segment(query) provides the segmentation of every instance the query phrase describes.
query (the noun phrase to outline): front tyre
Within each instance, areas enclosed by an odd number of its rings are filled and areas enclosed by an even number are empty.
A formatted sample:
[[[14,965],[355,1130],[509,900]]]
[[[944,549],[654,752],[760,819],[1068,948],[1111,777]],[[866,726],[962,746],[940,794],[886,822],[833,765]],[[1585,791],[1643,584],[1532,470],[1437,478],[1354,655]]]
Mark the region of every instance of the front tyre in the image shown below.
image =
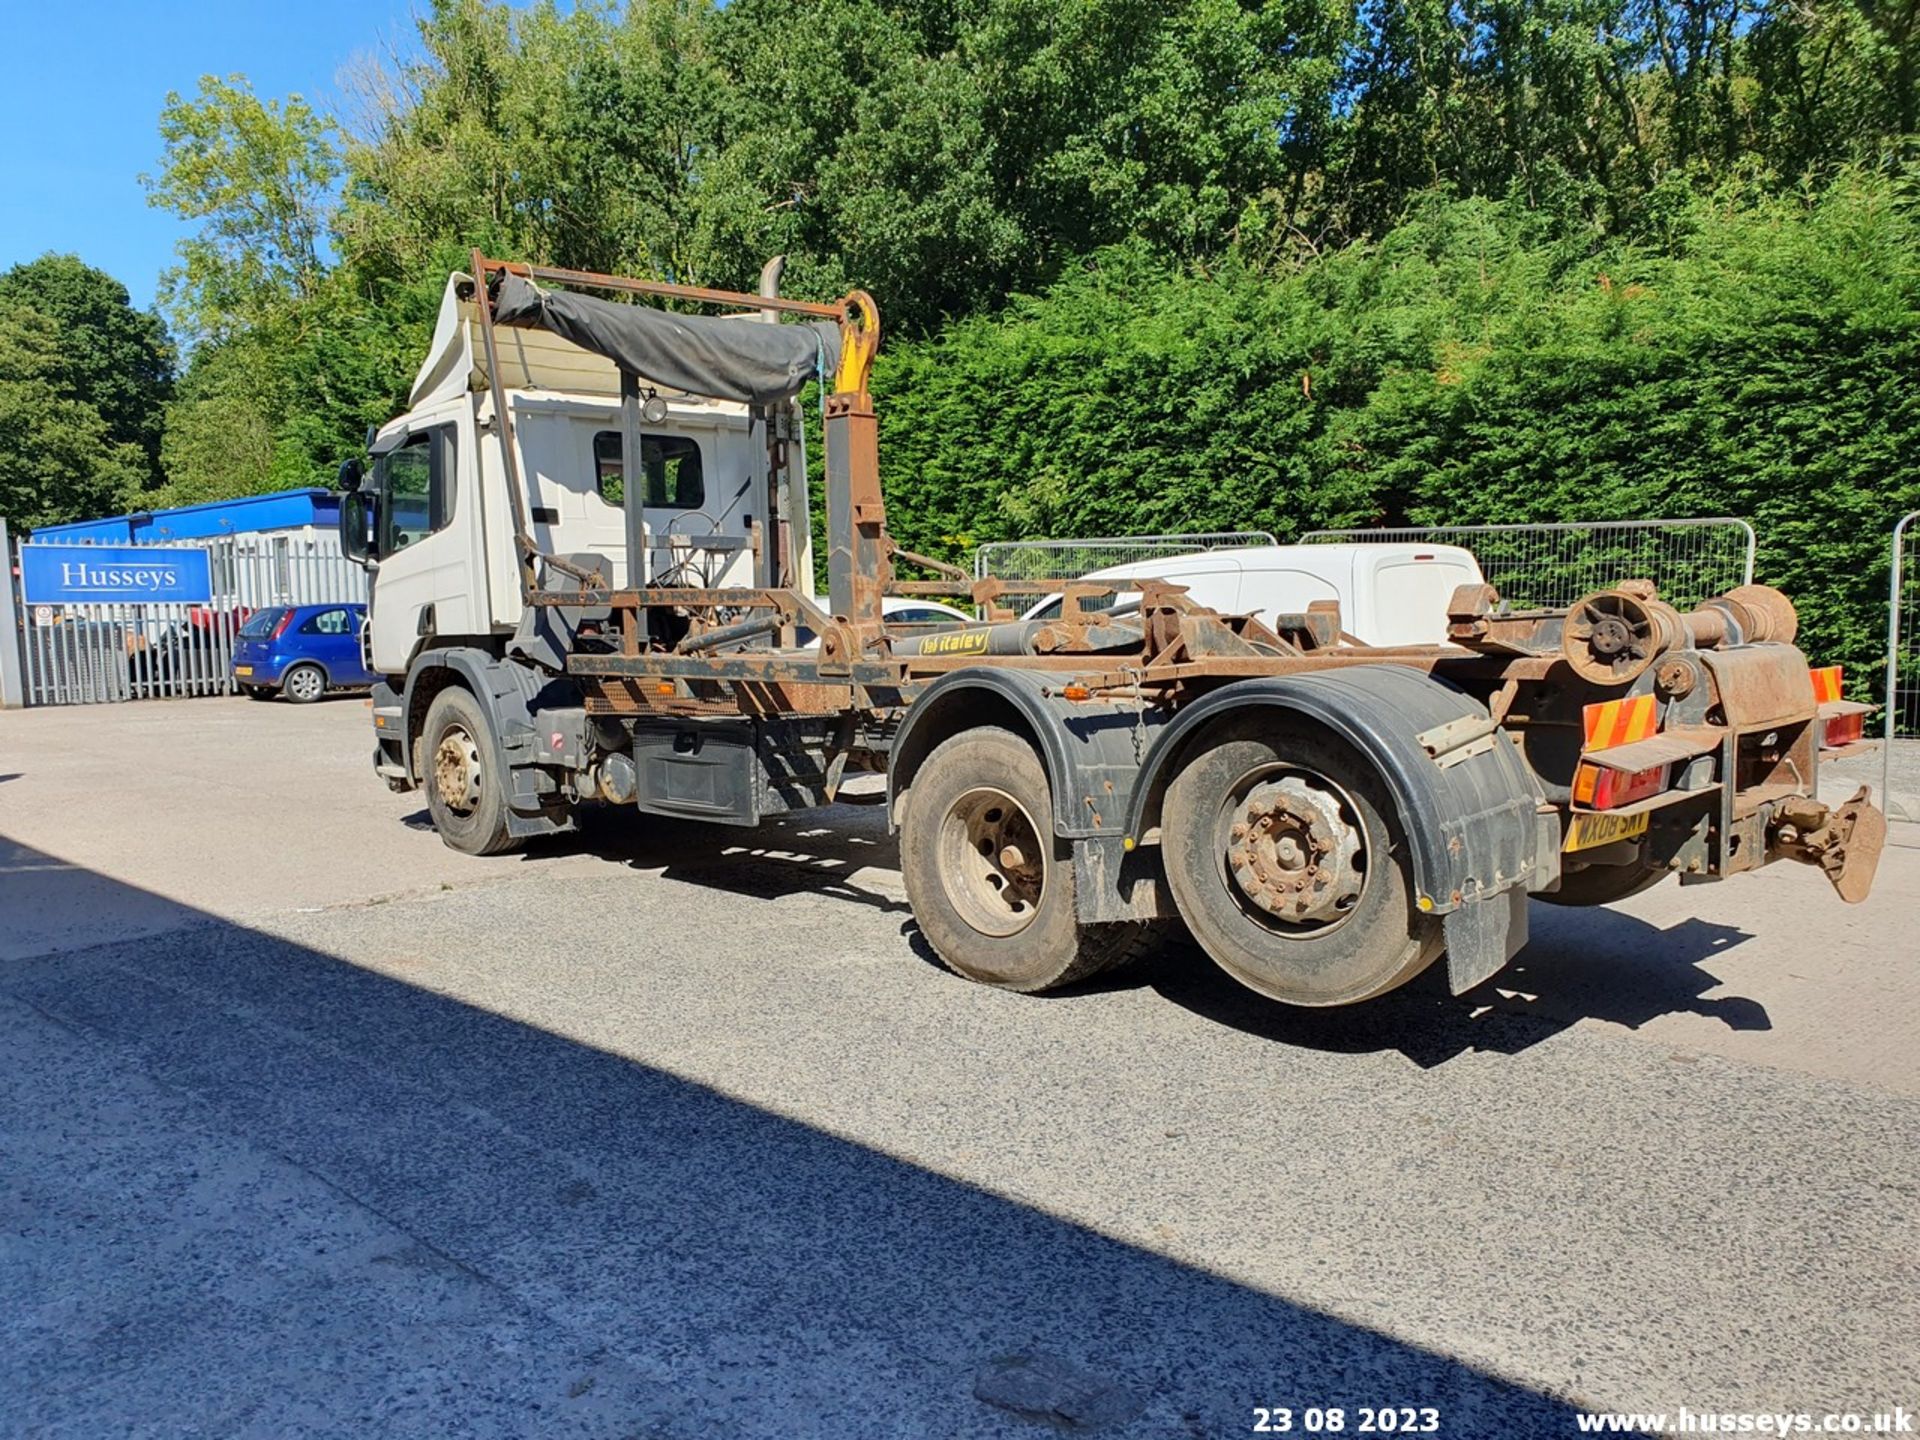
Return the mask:
[[[1251,719],[1232,722],[1202,741],[1170,783],[1162,810],[1164,868],[1179,911],[1203,949],[1236,980],[1276,1000],[1307,1007],[1337,1006],[1373,997],[1411,980],[1443,950],[1440,920],[1416,909],[1406,842],[1390,799],[1372,766],[1342,741],[1306,725]]]
[[[1152,937],[1148,926],[1136,924],[1081,926],[1076,919],[1074,869],[1070,845],[1053,836],[1050,786],[1039,758],[1027,742],[1004,728],[982,727],[948,738],[928,756],[907,794],[901,842],[901,866],[908,897],[923,934],[945,965],[965,978],[1011,991],[1034,993],[1064,986],[1132,958]]]
[[[455,687],[442,690],[430,704],[423,729],[421,751],[425,761],[422,780],[431,817],[445,845],[469,855],[501,854],[518,847],[520,840],[509,832],[504,777],[495,772],[492,730],[479,703],[468,691]]]

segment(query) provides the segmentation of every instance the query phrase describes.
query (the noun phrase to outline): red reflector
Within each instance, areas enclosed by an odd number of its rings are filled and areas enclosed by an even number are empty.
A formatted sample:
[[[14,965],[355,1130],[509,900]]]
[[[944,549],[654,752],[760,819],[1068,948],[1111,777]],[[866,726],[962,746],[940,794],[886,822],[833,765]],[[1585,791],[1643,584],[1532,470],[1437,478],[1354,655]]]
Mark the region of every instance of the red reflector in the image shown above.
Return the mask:
[[[1859,742],[1864,737],[1864,725],[1866,717],[1863,712],[1849,715],[1834,716],[1824,721],[1823,747],[1828,748],[1838,748]]]
[[[1631,773],[1583,761],[1577,769],[1573,791],[1575,801],[1592,809],[1605,810],[1632,804],[1659,793],[1666,788],[1669,766],[1665,764]]]

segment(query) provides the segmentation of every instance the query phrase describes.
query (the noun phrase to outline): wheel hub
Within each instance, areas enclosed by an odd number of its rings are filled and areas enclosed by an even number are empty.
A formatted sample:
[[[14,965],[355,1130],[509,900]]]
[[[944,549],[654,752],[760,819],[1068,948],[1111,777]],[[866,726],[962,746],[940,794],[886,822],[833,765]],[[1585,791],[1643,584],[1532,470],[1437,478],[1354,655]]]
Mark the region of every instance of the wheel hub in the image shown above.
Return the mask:
[[[445,733],[436,749],[434,759],[434,777],[437,790],[443,802],[456,813],[469,814],[479,802],[481,770],[477,745],[463,729],[455,728]]]
[[[955,910],[975,929],[988,935],[1009,936],[1027,928],[1037,913],[1046,882],[1046,870],[1039,832],[1023,807],[1004,791],[982,786],[960,796],[949,809],[941,824],[938,852],[942,885]]]
[[[1339,919],[1358,899],[1363,878],[1359,868],[1360,834],[1342,815],[1339,798],[1294,775],[1259,786],[1249,793],[1230,830],[1226,858],[1230,874],[1243,895],[1258,908],[1283,920],[1322,922]]]

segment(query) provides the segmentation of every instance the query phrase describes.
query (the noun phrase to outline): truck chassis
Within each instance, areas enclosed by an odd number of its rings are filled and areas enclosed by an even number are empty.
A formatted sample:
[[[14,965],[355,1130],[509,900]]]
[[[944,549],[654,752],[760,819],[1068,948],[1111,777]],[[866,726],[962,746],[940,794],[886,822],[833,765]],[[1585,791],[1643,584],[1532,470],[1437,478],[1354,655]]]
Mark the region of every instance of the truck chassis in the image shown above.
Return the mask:
[[[1827,728],[1868,708],[1818,699],[1786,596],[1747,585],[1683,615],[1634,581],[1557,611],[1512,611],[1489,586],[1462,586],[1449,605],[1449,645],[1370,648],[1343,634],[1336,604],[1268,618],[1215,613],[1156,580],[1117,586],[1071,579],[1040,583],[1064,598],[1054,618],[1017,620],[1003,586],[899,549],[887,534],[869,373],[879,340],[878,308],[861,291],[826,306],[515,264],[474,253],[475,296],[516,529],[523,621],[498,647],[425,646],[404,678],[376,692],[377,767],[399,788],[422,785],[446,842],[479,853],[567,825],[581,803],[632,805],[645,813],[745,826],[840,799],[849,772],[882,773],[913,911],[933,948],[960,975],[1018,991],[1053,989],[1128,958],[1178,922],[1237,980],[1299,1006],[1348,1004],[1394,988],[1444,955],[1455,994],[1488,979],[1526,942],[1528,898],[1605,904],[1677,873],[1682,883],[1710,882],[1785,858],[1821,865],[1848,902],[1867,894],[1886,826],[1865,791],[1829,806],[1814,788]],[[530,540],[495,332],[500,287],[513,283],[582,286],[833,322],[842,340],[825,409],[828,603],[816,604],[783,566],[776,537],[756,541],[756,588],[615,587],[593,556],[543,555]],[[985,612],[981,624],[929,631],[887,625],[883,596],[963,594]],[[791,404],[764,405],[770,490],[787,462]],[[632,436],[640,386],[623,365],[622,404]],[[896,559],[941,578],[898,579]]]

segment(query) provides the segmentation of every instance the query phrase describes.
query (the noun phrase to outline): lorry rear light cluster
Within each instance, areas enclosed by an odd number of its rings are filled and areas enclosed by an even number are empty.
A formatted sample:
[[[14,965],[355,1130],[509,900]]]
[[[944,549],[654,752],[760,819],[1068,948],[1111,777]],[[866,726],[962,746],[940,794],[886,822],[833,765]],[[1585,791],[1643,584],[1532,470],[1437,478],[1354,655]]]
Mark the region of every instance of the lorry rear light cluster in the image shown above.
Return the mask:
[[[1866,715],[1862,712],[1828,717],[1824,722],[1822,743],[1825,748],[1838,748],[1860,742],[1863,738]]]
[[[1860,743],[1864,739],[1866,716],[1875,708],[1843,700],[1844,679],[1843,666],[1818,667],[1810,671],[1814,699],[1817,709],[1816,731],[1820,746],[1825,749],[1840,749]]]
[[[1611,767],[1582,761],[1577,769],[1573,789],[1573,797],[1576,803],[1595,810],[1613,809],[1632,804],[1657,794],[1666,789],[1670,765],[1664,764],[1635,772],[1626,772]]]

